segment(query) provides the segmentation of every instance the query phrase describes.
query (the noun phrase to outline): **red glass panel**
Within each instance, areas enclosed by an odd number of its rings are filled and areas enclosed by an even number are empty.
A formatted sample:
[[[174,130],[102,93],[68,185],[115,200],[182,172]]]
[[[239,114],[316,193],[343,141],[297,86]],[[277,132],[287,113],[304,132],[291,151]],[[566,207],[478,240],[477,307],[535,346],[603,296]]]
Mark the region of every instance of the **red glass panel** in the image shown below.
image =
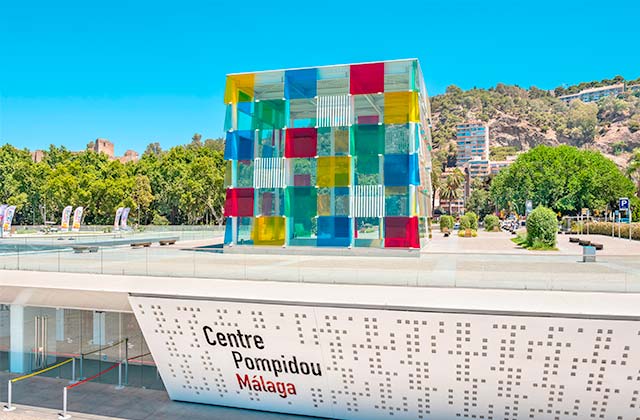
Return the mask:
[[[248,217],[253,216],[254,204],[254,188],[234,188],[232,189],[227,189],[225,207],[224,211],[225,217],[233,216],[238,217]]]
[[[315,157],[317,154],[317,130],[314,128],[290,128],[286,130],[285,157],[290,158],[302,158]]]
[[[385,247],[416,248],[420,248],[418,224],[418,217],[385,217]]]
[[[367,94],[384,92],[384,63],[373,63],[369,64],[350,65],[350,94]]]

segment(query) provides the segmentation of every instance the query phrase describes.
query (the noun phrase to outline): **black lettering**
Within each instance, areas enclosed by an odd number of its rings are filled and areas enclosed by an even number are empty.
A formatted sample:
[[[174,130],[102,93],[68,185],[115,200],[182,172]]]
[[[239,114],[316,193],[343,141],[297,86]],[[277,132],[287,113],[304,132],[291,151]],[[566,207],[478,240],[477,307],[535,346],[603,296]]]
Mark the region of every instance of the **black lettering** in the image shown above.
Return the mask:
[[[227,346],[227,344],[225,336],[222,332],[218,332],[216,335],[218,342],[221,346]]]
[[[208,326],[204,326],[203,329],[203,330],[207,343],[213,346],[217,345],[216,344],[216,341],[211,339],[210,340],[209,333],[213,332],[212,328]]]
[[[254,338],[254,343],[256,347],[256,348],[261,349],[261,350],[265,348],[263,339],[261,336],[257,335],[255,335]]]
[[[232,354],[236,368],[237,369],[239,369],[239,365],[240,363],[243,359],[242,355],[238,352],[236,351],[232,351]]]

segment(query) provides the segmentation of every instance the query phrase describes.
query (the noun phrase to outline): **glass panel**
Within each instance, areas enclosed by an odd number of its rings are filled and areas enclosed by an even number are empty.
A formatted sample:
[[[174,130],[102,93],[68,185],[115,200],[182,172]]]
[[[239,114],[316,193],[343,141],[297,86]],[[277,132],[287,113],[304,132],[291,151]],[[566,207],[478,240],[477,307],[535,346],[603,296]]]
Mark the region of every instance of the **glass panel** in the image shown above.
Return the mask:
[[[318,216],[350,216],[350,189],[346,187],[339,187],[337,188],[318,188],[317,194],[318,210]]]
[[[284,71],[271,71],[269,72],[261,72],[255,74],[255,100],[260,101],[274,99],[284,99]]]
[[[224,130],[225,132],[231,130],[235,128],[233,124],[233,119],[234,105],[232,104],[227,104],[225,108],[225,115]]]
[[[384,124],[402,124],[410,122],[420,122],[419,112],[418,97],[418,92],[391,92],[389,93],[385,93],[384,108],[385,112],[384,117]]]
[[[318,156],[344,156],[349,154],[349,127],[322,127],[318,129],[318,147],[317,152]]]
[[[317,99],[293,99],[288,101],[287,102],[288,112],[289,118],[288,123],[288,127],[298,128],[307,127],[316,127],[317,123]]]
[[[411,150],[412,134],[411,124],[404,124],[400,125],[388,124],[385,129],[385,154],[408,154]]]
[[[271,158],[282,157],[284,153],[284,130],[260,130],[258,134],[257,157],[266,158]]]
[[[382,154],[384,153],[385,131],[385,125],[354,125],[353,127],[354,148],[356,156],[375,155]]]
[[[238,217],[238,224],[237,243],[240,245],[249,245],[253,244],[252,235],[253,217]]]
[[[360,218],[356,218],[355,221],[357,227],[355,233],[355,245],[358,247],[380,247],[383,245],[381,228],[381,219],[376,217],[364,217]]]
[[[317,130],[314,128],[288,128],[286,132],[285,157],[289,158],[304,157],[315,157],[317,154]]]
[[[254,102],[239,102],[236,107],[237,109],[237,113],[236,130],[251,130],[255,128],[254,117]]]
[[[254,156],[254,143],[255,131],[244,130],[240,131],[227,132],[225,143],[224,159],[237,160],[251,160]]]
[[[254,245],[284,245],[285,241],[285,217],[265,217],[256,217],[253,232]]]
[[[403,61],[385,62],[384,90],[386,92],[390,92],[409,91],[414,90],[413,79],[414,81],[414,65],[415,61]]]
[[[341,156],[339,157],[320,157],[317,159],[318,171],[317,185],[320,187],[350,186],[351,164],[351,158],[348,156]]]
[[[317,243],[318,246],[331,246],[346,247],[351,244],[351,220],[347,217],[332,217],[320,216],[317,222],[318,226]]]
[[[285,71],[285,82],[284,91],[286,99],[291,99],[314,98],[317,94],[317,71],[316,67],[311,69],[289,70]]]
[[[232,188],[226,190],[226,199],[224,213],[226,217],[235,216],[253,216],[254,208],[254,188]]]
[[[315,158],[302,158],[298,159],[288,159],[287,161],[289,165],[289,172],[292,178],[287,184],[297,186],[303,186],[307,187],[316,185],[317,179],[317,162]]]
[[[256,215],[265,216],[280,216],[284,214],[284,188],[272,188],[270,189],[257,189],[256,192],[257,205],[256,210]]]
[[[312,186],[313,187],[287,187],[285,194],[285,215],[289,217],[308,219],[317,216],[317,193],[316,188]]]
[[[370,94],[368,95],[357,95],[353,96],[354,106],[354,122],[357,124],[377,124],[383,122],[384,98],[384,94]]]
[[[317,234],[317,218],[297,217],[289,218],[290,228],[290,244],[296,246],[314,246],[316,242],[315,238]]]
[[[227,76],[224,98],[224,102],[228,104],[229,103],[248,102],[253,100],[254,96],[254,90],[255,74],[241,74],[237,75],[231,75]]]
[[[350,65],[350,94],[364,94],[384,92],[384,63],[372,63],[368,64]]]
[[[334,66],[328,67],[318,68],[317,95],[320,96],[341,95],[345,95],[349,93],[349,66]]]
[[[391,186],[417,185],[419,180],[418,167],[418,155],[414,154],[410,155],[406,154],[397,154],[395,155],[389,154],[384,156],[384,186]]]
[[[364,155],[355,157],[355,182],[359,185],[378,185],[382,184],[382,174],[380,164],[381,156],[377,155]]]
[[[410,205],[409,186],[405,187],[385,187],[385,214],[388,216],[410,216]]]
[[[420,247],[418,230],[418,217],[385,217],[385,247],[405,247],[418,248]]]
[[[255,103],[255,113],[253,121],[253,129],[280,129],[284,127],[286,118],[285,117],[286,104],[284,100],[266,100]]]
[[[252,160],[238,160],[237,163],[238,174],[237,179],[237,187],[241,188],[246,187],[253,187],[253,180],[254,164]]]

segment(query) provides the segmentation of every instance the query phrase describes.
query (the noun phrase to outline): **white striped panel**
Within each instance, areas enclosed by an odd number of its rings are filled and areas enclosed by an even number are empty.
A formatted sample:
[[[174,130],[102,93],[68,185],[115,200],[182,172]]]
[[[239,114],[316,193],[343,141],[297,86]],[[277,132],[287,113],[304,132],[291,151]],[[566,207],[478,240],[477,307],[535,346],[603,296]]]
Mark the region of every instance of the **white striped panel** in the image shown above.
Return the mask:
[[[337,95],[333,96],[322,96],[318,97],[317,106],[317,119],[319,127],[330,127],[349,126],[351,119],[351,112],[350,99],[348,95]]]
[[[353,193],[351,197],[351,217],[384,217],[384,189],[382,185],[355,185]]]
[[[284,159],[280,158],[256,158],[254,164],[254,188],[285,188],[285,180]]]

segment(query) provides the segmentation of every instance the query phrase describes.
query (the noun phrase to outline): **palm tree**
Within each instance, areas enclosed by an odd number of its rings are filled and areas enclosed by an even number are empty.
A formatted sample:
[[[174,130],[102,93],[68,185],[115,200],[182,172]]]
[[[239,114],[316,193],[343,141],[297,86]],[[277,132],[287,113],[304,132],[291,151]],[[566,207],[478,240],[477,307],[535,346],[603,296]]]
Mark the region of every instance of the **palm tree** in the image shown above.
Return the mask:
[[[460,188],[464,182],[464,176],[462,172],[461,172],[457,167],[452,173],[448,175],[441,189],[441,197],[448,201],[449,207],[449,214],[453,213],[452,212],[452,201],[458,199],[460,195]]]
[[[629,161],[629,165],[627,168],[627,175],[636,182],[637,188],[636,194],[640,198],[640,148],[636,148],[633,153]]]

